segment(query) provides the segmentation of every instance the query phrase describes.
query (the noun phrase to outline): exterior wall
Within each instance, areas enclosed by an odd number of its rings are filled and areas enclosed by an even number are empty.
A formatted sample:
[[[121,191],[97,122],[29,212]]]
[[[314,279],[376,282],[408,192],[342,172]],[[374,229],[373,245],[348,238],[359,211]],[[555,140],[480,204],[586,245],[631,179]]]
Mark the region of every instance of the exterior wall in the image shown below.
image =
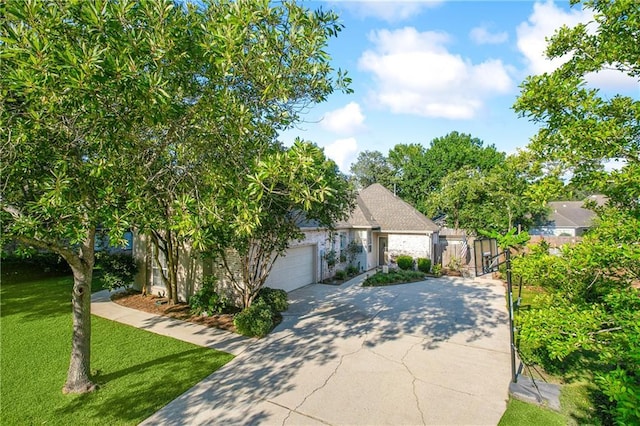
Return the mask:
[[[396,234],[388,234],[388,251],[391,258],[401,255],[408,255],[414,258],[426,258],[431,259],[432,247],[431,235]]]
[[[189,296],[199,289],[204,277],[208,275],[216,275],[219,280],[221,292],[232,298],[234,293],[231,281],[225,277],[225,270],[221,261],[212,259],[203,259],[198,255],[193,253],[189,246],[180,253],[180,262],[178,266],[178,297],[180,301],[187,301]],[[153,286],[153,267],[155,260],[151,250],[151,244],[148,237],[135,232],[132,254],[138,263],[139,271],[135,278],[134,288],[141,290],[145,285],[151,294],[162,294],[167,291],[164,286]],[[312,245],[316,246],[314,263],[316,272],[315,281],[329,277],[329,271],[322,256],[330,245],[329,234],[326,230],[305,230],[303,240],[291,242],[290,248]],[[228,261],[231,269],[234,273],[241,274],[241,258],[231,249],[228,253]]]
[[[139,266],[139,270],[134,280],[134,288],[140,290],[146,286],[148,292],[152,294],[162,294],[166,293],[166,288],[162,285],[153,285],[153,267],[156,261],[152,253],[152,247],[150,239],[145,235],[134,233],[132,254]],[[193,254],[189,246],[186,246],[180,253],[177,275],[178,285],[178,300],[183,302],[187,301],[188,297],[196,291],[199,287],[205,274],[205,262],[198,256]]]

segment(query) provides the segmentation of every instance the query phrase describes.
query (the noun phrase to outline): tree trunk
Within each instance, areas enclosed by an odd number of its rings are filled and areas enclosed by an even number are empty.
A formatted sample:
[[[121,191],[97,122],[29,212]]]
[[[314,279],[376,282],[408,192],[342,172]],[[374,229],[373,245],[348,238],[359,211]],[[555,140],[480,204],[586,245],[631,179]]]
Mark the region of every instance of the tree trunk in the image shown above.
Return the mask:
[[[63,388],[63,393],[85,393],[93,391],[97,386],[91,381],[90,373],[91,327],[91,286],[94,261],[94,247],[95,231],[89,231],[87,239],[81,246],[80,255],[65,260],[70,264],[74,277],[74,284],[72,294],[72,302],[73,324],[71,357],[66,382]]]

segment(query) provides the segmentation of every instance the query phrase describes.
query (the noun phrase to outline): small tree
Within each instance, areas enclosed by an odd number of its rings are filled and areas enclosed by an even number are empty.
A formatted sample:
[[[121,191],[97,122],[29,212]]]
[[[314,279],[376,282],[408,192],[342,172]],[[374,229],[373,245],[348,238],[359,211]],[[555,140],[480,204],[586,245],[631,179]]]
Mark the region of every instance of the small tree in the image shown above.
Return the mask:
[[[326,159],[321,149],[312,144],[298,140],[288,149],[277,147],[254,162],[250,173],[238,176],[223,189],[227,191],[216,196],[219,204],[223,199],[227,203],[217,212],[226,214],[219,226],[209,226],[207,240],[203,241],[203,247],[221,259],[228,278],[240,296],[244,308],[249,307],[264,284],[277,258],[285,252],[292,240],[303,238],[299,225],[305,221],[314,221],[320,226],[331,227],[335,222],[346,218],[354,205],[354,195],[350,186],[333,161]],[[232,261],[236,256],[240,256],[241,272],[235,271]]]

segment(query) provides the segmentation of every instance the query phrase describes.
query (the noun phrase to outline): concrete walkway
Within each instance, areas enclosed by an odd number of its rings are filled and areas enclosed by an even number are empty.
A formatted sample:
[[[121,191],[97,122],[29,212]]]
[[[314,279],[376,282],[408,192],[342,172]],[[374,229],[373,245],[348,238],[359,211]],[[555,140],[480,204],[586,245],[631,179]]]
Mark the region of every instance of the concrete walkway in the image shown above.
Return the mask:
[[[146,420],[143,424],[272,424],[277,425],[323,424],[342,425],[361,424],[372,425],[469,424],[496,425],[505,410],[510,377],[508,325],[503,286],[498,281],[444,278],[396,286],[365,288],[359,286],[363,276],[341,286],[313,285],[289,293],[291,305],[280,325],[265,339],[243,339],[229,334],[228,349],[224,349],[226,339],[217,331],[204,338],[205,345],[237,354],[236,358]],[[143,328],[191,341],[165,319],[142,320]],[[135,325],[135,320],[130,313],[117,319]]]

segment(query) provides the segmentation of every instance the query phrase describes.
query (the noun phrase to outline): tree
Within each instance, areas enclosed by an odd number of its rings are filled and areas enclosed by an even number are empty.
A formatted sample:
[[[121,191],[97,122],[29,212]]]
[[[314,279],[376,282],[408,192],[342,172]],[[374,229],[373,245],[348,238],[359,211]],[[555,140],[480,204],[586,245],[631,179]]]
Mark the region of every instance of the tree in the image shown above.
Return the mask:
[[[0,174],[2,178],[2,237],[60,254],[70,264],[74,276],[73,299],[73,345],[65,392],[86,392],[95,388],[90,378],[90,292],[94,262],[95,233],[98,226],[109,230],[111,241],[117,241],[125,229],[138,224],[148,229],[164,225],[177,241],[197,236],[201,200],[216,201],[211,195],[234,174],[252,170],[244,162],[260,164],[260,156],[273,149],[276,130],[292,125],[302,104],[322,101],[336,87],[348,85],[348,79],[339,70],[335,78],[325,50],[327,39],[341,30],[334,13],[319,11],[311,12],[289,1],[272,8],[267,1],[219,1],[176,6],[172,1],[141,2],[127,1],[43,2],[35,1],[10,1],[2,4],[0,75],[0,130],[3,136]],[[228,218],[228,212],[218,213],[215,202],[207,219]],[[233,205],[232,192],[227,190],[223,206]],[[151,206],[147,216],[140,213]]]
[[[640,25],[640,13],[636,2],[627,0],[606,1],[596,0],[582,1],[584,7],[594,11],[594,25],[580,24],[573,28],[563,27],[551,38],[546,52],[549,58],[558,58],[568,54],[568,61],[552,72],[528,77],[521,86],[521,93],[514,107],[520,116],[526,117],[542,126],[539,132],[529,146],[542,160],[554,159],[572,173],[574,180],[592,184],[598,190],[607,195],[615,205],[640,210],[640,100],[620,95],[608,97],[602,95],[599,89],[590,87],[587,82],[594,73],[615,70],[637,80],[640,75],[640,51],[638,47],[638,33]],[[624,160],[624,165],[620,170],[608,172],[603,169],[603,163],[615,159]],[[577,0],[572,0],[573,5],[581,3]]]
[[[286,149],[275,146],[261,158],[252,160],[250,173],[234,175],[215,197],[228,204],[219,206],[224,215],[218,226],[209,226],[207,240],[202,242],[202,247],[221,260],[227,275],[235,289],[241,297],[244,308],[248,308],[265,282],[275,261],[285,252],[292,240],[302,238],[300,227],[302,223],[313,223],[317,226],[332,227],[337,221],[346,219],[354,206],[355,196],[345,176],[340,173],[336,164],[325,158],[322,150],[315,145],[297,140],[291,148]],[[232,262],[240,257],[241,273],[237,273]]]
[[[130,217],[126,202],[135,192],[128,175],[143,148],[133,136],[134,126],[161,121],[166,114],[165,78],[159,70],[164,49],[171,50],[169,29],[179,32],[183,30],[173,19],[177,13],[170,2],[69,2],[11,1],[3,5],[2,32],[2,56],[0,62],[0,127],[3,137],[1,160],[2,192],[2,235],[28,245],[57,253],[70,264],[74,278],[72,303],[73,331],[71,359],[64,392],[86,392],[95,388],[90,378],[90,300],[96,227],[100,226],[110,230],[111,241],[117,241],[128,226]]]
[[[146,196],[138,208],[140,223],[150,236],[157,262],[163,257],[168,267],[161,274],[170,300],[177,302],[177,268],[186,243],[198,238],[199,228],[205,227],[204,216],[217,221],[223,216],[198,215],[202,202],[219,211],[224,204],[218,192],[216,198],[209,197],[208,193],[239,175],[251,173],[249,165],[254,157],[260,158],[276,146],[275,131],[287,128],[297,121],[299,112],[310,104],[322,101],[337,88],[347,91],[349,81],[339,70],[337,81],[324,50],[330,37],[337,35],[341,28],[334,13],[319,11],[312,13],[291,1],[274,7],[268,2],[240,1],[209,3],[205,10],[190,9],[191,31],[176,38],[186,37],[185,50],[190,54],[185,67],[174,67],[173,93],[178,93],[179,113],[153,128],[153,136],[164,150],[146,169],[146,178],[139,183]],[[227,196],[236,197],[237,193],[231,192]]]
[[[393,172],[385,156],[378,151],[363,151],[359,153],[356,162],[351,165],[350,170],[355,179],[356,185],[360,188],[365,188],[375,183],[378,183],[393,191]]]
[[[609,197],[608,206],[599,210],[597,223],[580,244],[564,250],[561,257],[548,260],[546,252],[514,263],[523,276],[533,276],[531,265],[547,264],[555,266],[535,271],[539,283],[551,291],[542,308],[523,315],[521,336],[528,356],[548,366],[587,364],[594,373],[595,383],[610,403],[608,421],[623,424],[637,424],[640,420],[639,400],[640,364],[639,294],[636,288],[639,276],[640,208],[640,101],[626,96],[605,96],[587,83],[594,73],[615,70],[637,81],[640,76],[640,52],[637,41],[640,28],[640,11],[636,2],[628,0],[586,0],[581,4],[594,12],[594,22],[560,29],[548,42],[547,57],[558,58],[568,54],[568,60],[553,72],[527,78],[521,86],[521,93],[514,107],[519,114],[542,125],[529,146],[542,162],[554,162],[572,173],[574,182],[586,182]],[[623,160],[623,168],[606,172],[602,163],[613,159]]]
[[[529,155],[524,151],[518,154],[507,157],[503,164],[486,171],[482,171],[475,168],[467,167],[449,173],[442,179],[440,189],[432,193],[425,203],[423,207],[430,216],[445,214],[447,226],[465,229],[477,234],[481,231],[504,233],[516,227],[527,229],[546,215],[546,202],[559,191],[562,183],[543,175],[537,164],[528,163]]]
[[[454,131],[442,137],[432,139],[430,146],[425,152],[421,165],[423,170],[422,183],[423,194],[438,190],[442,179],[449,173],[460,169],[466,166],[482,171],[489,170],[504,162],[505,154],[496,150],[495,145],[483,146],[483,141],[470,135]]]
[[[424,197],[424,188],[422,188],[423,170],[422,163],[425,153],[425,148],[419,144],[397,144],[388,152],[388,162],[392,169],[398,194],[406,201],[416,206]]]

